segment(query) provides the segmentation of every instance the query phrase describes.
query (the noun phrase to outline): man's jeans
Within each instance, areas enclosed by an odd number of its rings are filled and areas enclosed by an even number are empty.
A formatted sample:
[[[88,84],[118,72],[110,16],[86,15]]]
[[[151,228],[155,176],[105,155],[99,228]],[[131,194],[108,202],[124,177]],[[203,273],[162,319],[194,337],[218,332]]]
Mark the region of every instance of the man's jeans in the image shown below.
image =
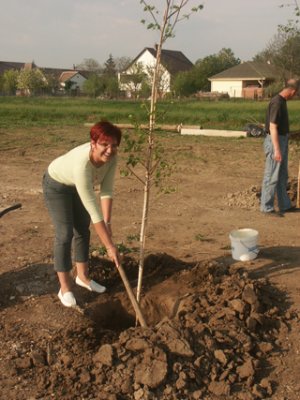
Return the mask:
[[[260,208],[262,212],[270,212],[274,210],[274,206],[275,192],[277,195],[277,199],[279,210],[283,212],[291,207],[291,202],[287,194],[288,172],[288,135],[286,136],[279,135],[279,141],[282,157],[282,162],[276,162],[273,157],[274,155],[274,151],[270,134],[267,134],[264,143],[264,149],[266,157],[264,176],[262,185],[261,204]]]
[[[75,187],[71,187],[60,183],[51,178],[47,171],[43,178],[43,190],[45,201],[51,217],[55,230],[54,257],[54,269],[58,272],[66,272],[72,270],[72,260],[71,256],[72,240],[74,245],[74,262],[88,262],[90,234],[89,228],[90,222],[90,217],[83,205]]]

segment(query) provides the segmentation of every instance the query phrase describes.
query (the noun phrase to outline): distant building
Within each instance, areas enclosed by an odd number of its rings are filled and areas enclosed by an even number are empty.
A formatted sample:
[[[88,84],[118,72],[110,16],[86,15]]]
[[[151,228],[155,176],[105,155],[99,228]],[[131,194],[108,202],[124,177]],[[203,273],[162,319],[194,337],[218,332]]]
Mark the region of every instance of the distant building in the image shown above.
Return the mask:
[[[267,63],[255,62],[244,62],[219,73],[209,78],[211,85],[211,92],[228,93],[229,97],[240,98],[259,98],[263,97],[263,90],[277,79],[279,78],[279,74],[275,67]]]
[[[82,91],[83,85],[88,77],[89,72],[74,69],[72,70],[68,69],[56,68],[38,67],[34,61],[29,63],[19,62],[12,62],[0,61],[0,75],[2,75],[8,70],[13,70],[20,71],[23,69],[39,69],[44,76],[47,82],[52,82],[53,86],[60,90],[64,91],[68,89],[78,92]],[[54,80],[56,84],[53,84]],[[72,67],[75,68],[75,66]]]
[[[151,81],[155,64],[156,64],[156,49],[147,47],[142,50],[128,66],[127,68],[118,75],[119,83],[119,87],[121,91],[125,92],[127,97],[132,97],[141,90],[142,82],[146,79],[151,86]],[[171,91],[171,82],[175,75],[179,72],[190,70],[193,66],[193,63],[180,51],[168,50],[162,49],[159,82],[159,92],[162,97]]]
[[[10,70],[15,70],[19,71],[24,68],[25,64],[26,63],[20,62],[10,62],[0,61],[0,75],[3,75],[5,71]]]
[[[82,91],[84,82],[85,82],[87,78],[81,73],[78,71],[66,71],[62,72],[59,78],[59,81],[62,88],[65,89],[69,88],[71,90]]]

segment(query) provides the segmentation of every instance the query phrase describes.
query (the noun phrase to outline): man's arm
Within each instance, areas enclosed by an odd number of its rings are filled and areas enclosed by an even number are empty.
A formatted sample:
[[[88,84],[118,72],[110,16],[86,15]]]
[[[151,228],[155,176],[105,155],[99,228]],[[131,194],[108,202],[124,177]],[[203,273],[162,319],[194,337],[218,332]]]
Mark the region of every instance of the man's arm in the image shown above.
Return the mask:
[[[282,161],[282,156],[279,141],[279,137],[277,125],[274,123],[270,122],[270,133],[273,146],[274,150],[274,155],[273,157],[275,161],[280,162]]]

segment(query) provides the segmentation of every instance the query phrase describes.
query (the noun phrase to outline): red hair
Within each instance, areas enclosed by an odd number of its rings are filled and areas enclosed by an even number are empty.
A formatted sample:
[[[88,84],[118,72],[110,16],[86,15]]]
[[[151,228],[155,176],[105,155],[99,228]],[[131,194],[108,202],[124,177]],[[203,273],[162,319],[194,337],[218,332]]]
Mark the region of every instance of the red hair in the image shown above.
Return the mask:
[[[120,145],[122,133],[120,129],[115,125],[107,121],[100,121],[93,126],[90,131],[90,136],[91,140],[95,142],[102,141],[107,141],[111,142],[114,138],[117,142],[118,146]]]

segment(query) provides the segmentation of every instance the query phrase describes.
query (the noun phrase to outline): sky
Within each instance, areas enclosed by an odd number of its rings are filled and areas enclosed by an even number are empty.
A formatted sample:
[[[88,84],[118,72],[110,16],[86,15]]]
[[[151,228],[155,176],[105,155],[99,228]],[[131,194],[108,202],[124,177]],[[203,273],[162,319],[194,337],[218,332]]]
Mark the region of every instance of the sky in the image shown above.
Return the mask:
[[[135,58],[146,47],[153,47],[158,40],[158,33],[147,29],[140,21],[146,18],[150,23],[149,14],[145,13],[139,0],[0,0],[0,61],[29,62],[34,61],[39,67],[70,68],[91,57],[103,65],[111,53],[114,58],[125,57]],[[182,51],[192,62],[217,53],[223,48],[231,48],[236,57],[244,61],[251,60],[256,54],[264,49],[276,33],[279,24],[286,24],[293,16],[293,5],[281,8],[280,4],[293,4],[295,0],[201,0],[189,0],[190,5],[204,4],[204,9],[193,15],[188,19],[177,24],[174,38],[169,39],[164,45],[165,49]],[[164,8],[165,0],[150,0],[151,4],[156,5],[161,12]]]

